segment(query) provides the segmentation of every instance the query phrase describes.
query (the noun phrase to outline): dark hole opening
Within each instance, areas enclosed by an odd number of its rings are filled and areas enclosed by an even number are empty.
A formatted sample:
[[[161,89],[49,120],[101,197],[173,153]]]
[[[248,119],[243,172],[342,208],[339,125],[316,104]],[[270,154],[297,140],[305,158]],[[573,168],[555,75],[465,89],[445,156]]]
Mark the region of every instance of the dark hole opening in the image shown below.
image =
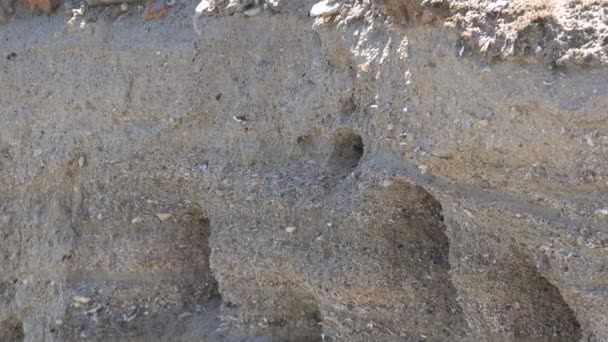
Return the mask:
[[[337,134],[334,141],[334,145],[330,161],[330,164],[333,171],[339,174],[349,174],[353,169],[357,167],[364,153],[364,145],[362,137],[349,130],[348,131],[344,131]]]

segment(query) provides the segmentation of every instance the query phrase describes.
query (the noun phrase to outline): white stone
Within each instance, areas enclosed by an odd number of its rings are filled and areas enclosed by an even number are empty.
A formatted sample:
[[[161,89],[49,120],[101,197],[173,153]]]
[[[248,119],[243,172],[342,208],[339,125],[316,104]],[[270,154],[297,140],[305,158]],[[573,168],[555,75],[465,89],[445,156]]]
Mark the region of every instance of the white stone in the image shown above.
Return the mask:
[[[324,0],[315,4],[311,9],[309,14],[313,17],[324,16],[328,16],[338,14],[341,8],[342,4],[338,2],[334,3],[328,0]]]
[[[84,304],[88,304],[91,300],[90,298],[82,296],[74,296],[73,299],[76,303]]]
[[[596,213],[602,215],[608,215],[608,208],[604,208],[596,210]]]
[[[157,213],[156,215],[159,219],[159,220],[163,222],[172,217],[172,214],[168,213]]]

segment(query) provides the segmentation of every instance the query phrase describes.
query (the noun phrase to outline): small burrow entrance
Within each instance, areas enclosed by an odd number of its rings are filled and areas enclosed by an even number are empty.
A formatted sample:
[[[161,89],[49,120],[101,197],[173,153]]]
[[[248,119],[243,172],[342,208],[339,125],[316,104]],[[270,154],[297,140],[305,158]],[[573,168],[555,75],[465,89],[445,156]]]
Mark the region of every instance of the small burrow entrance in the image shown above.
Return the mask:
[[[338,175],[345,176],[349,174],[357,167],[364,153],[364,145],[363,140],[360,135],[349,129],[338,132],[334,138],[333,147],[328,164],[333,172]]]

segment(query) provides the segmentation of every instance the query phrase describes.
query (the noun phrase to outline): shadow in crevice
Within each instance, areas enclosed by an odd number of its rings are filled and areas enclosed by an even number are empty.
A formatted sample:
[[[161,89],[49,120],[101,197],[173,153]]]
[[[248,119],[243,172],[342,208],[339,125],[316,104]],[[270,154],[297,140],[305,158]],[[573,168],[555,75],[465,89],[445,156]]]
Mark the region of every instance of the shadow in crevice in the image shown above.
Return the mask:
[[[221,302],[216,281],[209,264],[211,251],[209,243],[211,225],[204,210],[188,200],[171,206],[152,204],[138,211],[140,215],[134,220],[132,212],[127,212],[130,226],[106,224],[100,229],[101,223],[88,222],[75,245],[74,256],[69,259],[70,268],[67,278],[68,298],[87,298],[79,303],[76,299],[66,307],[65,323],[59,332],[61,337],[67,340],[77,339],[81,335],[93,338],[120,339],[127,337],[136,337],[148,340],[179,340],[180,336],[204,337],[212,331],[193,326],[189,323],[204,313],[211,318],[213,310],[218,317]],[[93,233],[102,229],[113,237],[110,241],[103,240]],[[205,329],[215,328],[211,323]],[[111,248],[103,248],[111,243]],[[219,318],[209,322],[219,322]]]
[[[350,129],[344,129],[336,133],[333,143],[333,148],[329,158],[328,165],[330,170],[336,175],[343,177],[348,176],[358,165],[364,153],[364,144],[361,136]]]
[[[457,294],[450,277],[449,246],[440,203],[426,190],[403,179],[394,179],[385,186],[374,186],[369,189],[361,200],[361,210],[365,218],[361,226],[353,225],[348,235],[357,237],[351,242],[359,247],[356,255],[352,259],[360,275],[347,275],[353,289],[346,291],[341,297],[349,296],[362,290],[376,305],[368,310],[375,311],[375,322],[404,337],[414,339],[422,334],[433,338],[454,339],[465,336],[467,331],[466,320],[456,300]],[[367,313],[362,313],[354,317],[364,328],[371,316]],[[352,332],[338,328],[335,336],[349,336]],[[356,304],[361,300],[355,296],[352,300],[355,308],[365,303]],[[341,240],[354,239],[347,236],[340,236]]]
[[[581,327],[573,311],[568,305],[557,287],[552,284],[541,274],[536,266],[526,254],[509,246],[494,245],[484,239],[477,241],[478,237],[468,236],[461,236],[456,225],[452,231],[458,250],[453,251],[454,265],[453,280],[462,299],[461,304],[465,312],[473,334],[482,339],[511,338],[566,340],[570,341],[579,340],[581,336]],[[481,236],[482,232],[476,232]]]
[[[15,316],[11,316],[0,322],[0,341],[4,341],[17,342],[24,341],[25,335],[22,322],[19,318]]]

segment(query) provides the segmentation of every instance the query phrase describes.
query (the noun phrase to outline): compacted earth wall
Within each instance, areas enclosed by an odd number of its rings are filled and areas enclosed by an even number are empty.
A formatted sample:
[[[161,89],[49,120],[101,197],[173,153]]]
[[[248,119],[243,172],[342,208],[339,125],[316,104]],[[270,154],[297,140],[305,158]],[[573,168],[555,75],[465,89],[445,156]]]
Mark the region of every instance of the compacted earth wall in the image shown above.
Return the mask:
[[[0,0],[0,30],[0,341],[500,341],[607,341],[608,332],[608,2],[585,0],[526,1],[450,0],[360,0],[172,1],[95,6],[100,2],[35,3],[34,10]]]

